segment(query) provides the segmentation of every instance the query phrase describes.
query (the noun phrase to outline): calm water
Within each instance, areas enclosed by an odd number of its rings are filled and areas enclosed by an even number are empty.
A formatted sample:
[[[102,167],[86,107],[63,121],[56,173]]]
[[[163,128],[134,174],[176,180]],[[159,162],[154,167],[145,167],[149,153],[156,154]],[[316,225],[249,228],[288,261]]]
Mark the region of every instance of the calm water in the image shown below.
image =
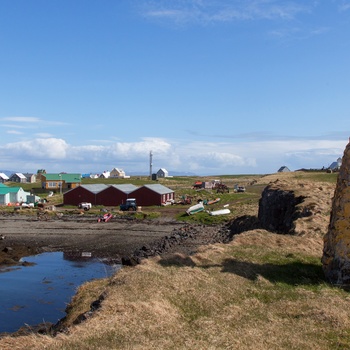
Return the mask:
[[[2,272],[6,270],[0,269],[0,332],[13,332],[26,325],[35,325],[44,322],[50,322],[55,323],[60,319],[65,316],[65,309],[74,294],[76,293],[77,287],[87,281],[97,278],[103,278],[111,275],[119,269],[121,265],[110,266],[98,260],[87,258],[76,260],[71,260],[65,259],[62,252],[56,252],[37,255],[21,259],[36,264],[32,266],[19,267],[8,272]]]

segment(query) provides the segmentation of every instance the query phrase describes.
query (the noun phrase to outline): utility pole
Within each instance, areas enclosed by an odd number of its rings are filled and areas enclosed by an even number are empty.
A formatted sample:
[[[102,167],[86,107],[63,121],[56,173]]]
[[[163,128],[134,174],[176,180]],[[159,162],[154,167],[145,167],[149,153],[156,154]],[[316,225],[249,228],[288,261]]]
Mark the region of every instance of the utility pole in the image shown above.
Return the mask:
[[[152,180],[152,156],[153,158],[152,149],[150,152],[150,164],[149,162],[150,170],[150,180]]]

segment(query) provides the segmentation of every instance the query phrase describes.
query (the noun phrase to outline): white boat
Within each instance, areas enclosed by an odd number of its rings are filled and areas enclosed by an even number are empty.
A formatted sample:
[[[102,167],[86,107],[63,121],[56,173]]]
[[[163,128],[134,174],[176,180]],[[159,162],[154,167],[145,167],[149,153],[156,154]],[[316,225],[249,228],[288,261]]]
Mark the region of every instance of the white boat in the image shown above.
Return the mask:
[[[197,204],[192,206],[186,210],[186,212],[188,215],[192,215],[196,213],[200,212],[204,210],[204,207],[203,202],[201,202]]]
[[[220,215],[225,215],[230,213],[230,209],[226,208],[224,209],[222,209],[209,212],[209,214],[213,216]]]

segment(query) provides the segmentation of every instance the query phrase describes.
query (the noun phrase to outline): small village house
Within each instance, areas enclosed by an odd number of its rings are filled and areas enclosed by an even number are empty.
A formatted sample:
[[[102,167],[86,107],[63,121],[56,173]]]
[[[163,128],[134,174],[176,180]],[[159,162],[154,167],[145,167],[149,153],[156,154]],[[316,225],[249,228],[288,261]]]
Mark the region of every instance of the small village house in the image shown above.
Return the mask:
[[[33,198],[33,197],[30,193],[25,191],[20,187],[9,187],[3,184],[0,184],[0,205],[14,205],[31,201],[28,199]],[[34,196],[34,200],[35,199],[39,199],[39,198]]]
[[[157,178],[164,178],[169,177],[169,174],[167,170],[163,168],[160,168],[156,174],[157,176]]]
[[[9,181],[14,182],[21,183],[25,183],[27,182],[27,178],[21,173],[15,173],[10,176]]]
[[[35,183],[37,178],[36,174],[32,173],[26,173],[22,174],[26,177],[26,182],[29,183]]]
[[[116,168],[113,168],[110,173],[110,177],[115,178],[130,178],[130,176],[126,176],[126,174],[124,170]]]
[[[279,173],[284,172],[290,172],[290,169],[286,166],[282,166],[278,171]]]
[[[340,168],[342,164],[342,158],[338,158],[337,161],[331,163],[331,164],[328,169],[332,171],[339,171]]]
[[[109,171],[105,171],[98,177],[108,179],[110,176],[110,172]]]
[[[9,177],[4,173],[0,173],[0,183],[5,183],[3,182],[9,181]]]
[[[72,189],[81,185],[81,174],[67,173],[49,173],[45,174],[41,174],[41,185],[43,189],[50,190],[56,190],[64,192],[63,191],[65,190]]]

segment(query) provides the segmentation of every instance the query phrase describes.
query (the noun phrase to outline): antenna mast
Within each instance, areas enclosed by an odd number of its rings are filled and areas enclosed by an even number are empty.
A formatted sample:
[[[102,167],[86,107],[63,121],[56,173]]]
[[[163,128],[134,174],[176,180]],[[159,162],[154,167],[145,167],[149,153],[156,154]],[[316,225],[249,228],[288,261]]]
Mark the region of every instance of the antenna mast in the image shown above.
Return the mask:
[[[153,158],[152,149],[150,152],[150,164],[149,162],[150,168],[150,179],[152,179],[152,156]]]

